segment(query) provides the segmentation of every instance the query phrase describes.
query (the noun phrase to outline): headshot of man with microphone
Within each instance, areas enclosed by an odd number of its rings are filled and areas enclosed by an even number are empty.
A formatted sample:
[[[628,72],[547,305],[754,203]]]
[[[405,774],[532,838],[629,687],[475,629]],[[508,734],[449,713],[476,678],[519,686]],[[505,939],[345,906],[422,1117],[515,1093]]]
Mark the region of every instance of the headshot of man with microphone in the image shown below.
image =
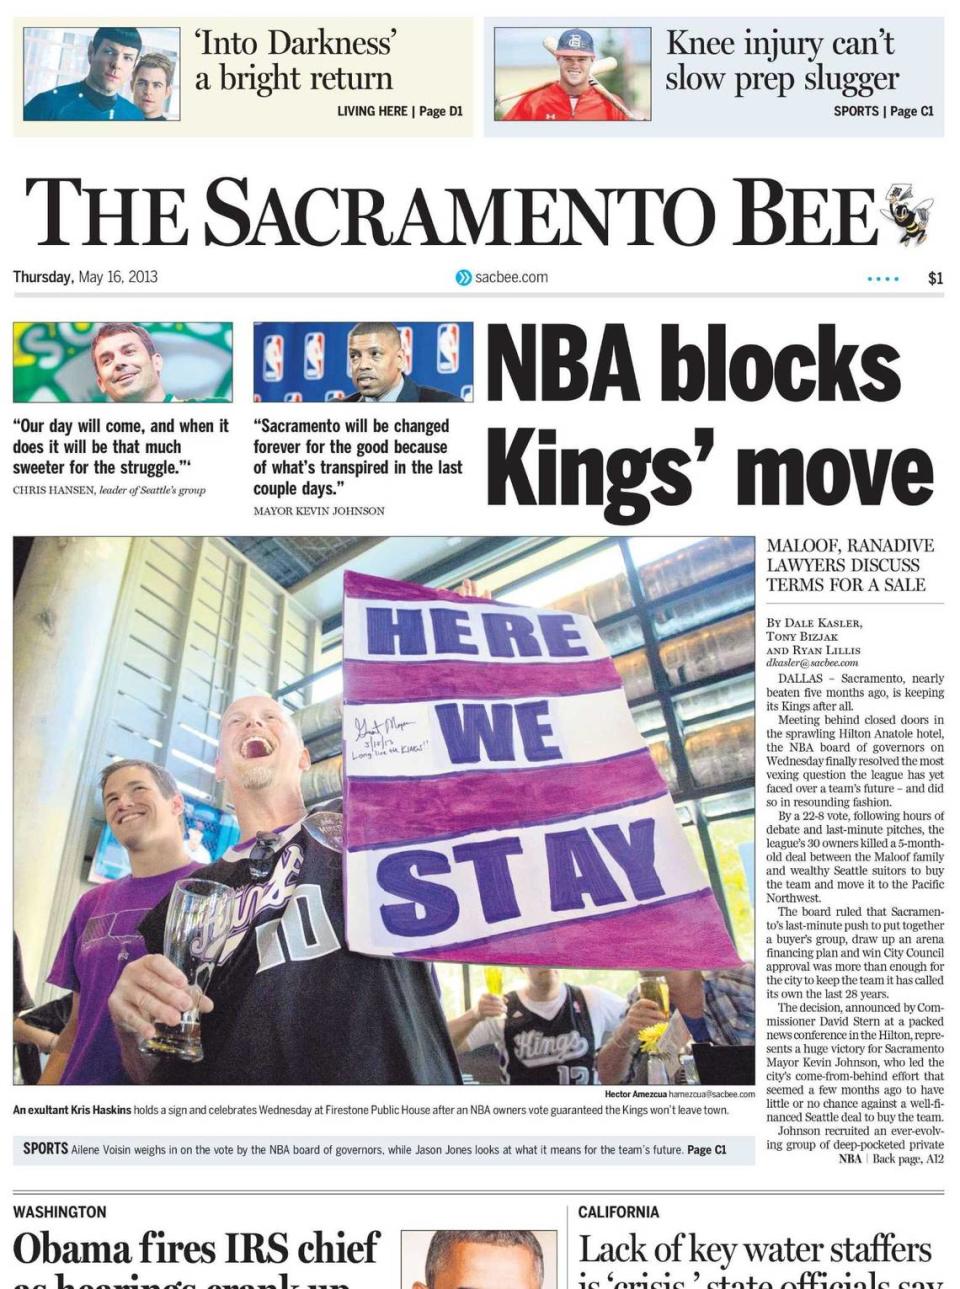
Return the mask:
[[[603,86],[598,76],[616,69],[617,59],[611,58],[597,59],[594,39],[590,32],[581,28],[570,28],[562,32],[558,38],[546,37],[543,45],[555,58],[560,78],[523,92],[502,119],[507,121],[626,121],[639,119],[618,97]]]

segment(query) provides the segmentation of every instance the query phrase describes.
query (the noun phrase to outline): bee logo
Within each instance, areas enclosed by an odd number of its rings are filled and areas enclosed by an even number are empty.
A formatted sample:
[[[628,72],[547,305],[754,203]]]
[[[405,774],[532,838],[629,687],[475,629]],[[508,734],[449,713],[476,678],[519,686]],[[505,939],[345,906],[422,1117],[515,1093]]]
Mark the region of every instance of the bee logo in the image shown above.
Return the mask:
[[[931,208],[933,204],[933,198],[916,201],[913,196],[912,184],[892,184],[888,189],[885,199],[889,210],[881,210],[882,214],[896,224],[904,232],[899,241],[901,245],[908,245],[912,242],[919,246],[926,240]]]

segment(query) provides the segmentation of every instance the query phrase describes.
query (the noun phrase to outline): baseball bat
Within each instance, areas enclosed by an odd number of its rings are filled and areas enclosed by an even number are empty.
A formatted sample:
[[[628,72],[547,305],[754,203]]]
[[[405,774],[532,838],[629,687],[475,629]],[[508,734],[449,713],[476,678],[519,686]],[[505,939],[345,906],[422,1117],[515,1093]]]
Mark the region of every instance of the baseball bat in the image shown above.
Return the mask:
[[[556,83],[556,77],[530,89],[512,95],[499,97],[494,101],[497,107],[521,97],[525,94],[541,89]],[[597,61],[591,72],[591,77],[615,70],[618,61],[611,56]]]
[[[590,80],[590,84],[596,89],[599,94],[610,102],[624,114],[628,120],[635,121],[639,121],[643,119],[632,112],[620,98],[608,90],[591,76]]]

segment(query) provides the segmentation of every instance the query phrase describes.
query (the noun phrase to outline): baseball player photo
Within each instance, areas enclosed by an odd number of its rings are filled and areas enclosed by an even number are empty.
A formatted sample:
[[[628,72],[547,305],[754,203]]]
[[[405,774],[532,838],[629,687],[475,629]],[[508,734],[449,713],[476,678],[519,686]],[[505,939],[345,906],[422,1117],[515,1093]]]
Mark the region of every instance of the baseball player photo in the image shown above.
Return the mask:
[[[498,28],[495,34],[495,107],[497,119],[508,122],[618,122],[650,120],[650,28],[606,29],[602,32],[574,26],[561,31],[539,28]]]

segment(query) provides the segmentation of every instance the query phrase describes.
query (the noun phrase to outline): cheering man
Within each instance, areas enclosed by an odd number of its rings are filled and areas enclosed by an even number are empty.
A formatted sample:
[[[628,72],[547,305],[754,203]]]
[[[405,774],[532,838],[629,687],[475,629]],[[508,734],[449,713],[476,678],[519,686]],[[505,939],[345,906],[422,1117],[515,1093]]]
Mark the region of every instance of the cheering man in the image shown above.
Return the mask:
[[[183,975],[157,951],[131,965],[122,973],[109,1005],[123,1040],[124,1058],[135,1080],[221,1084],[459,1084],[460,1076],[428,965],[411,961],[353,954],[345,946],[341,855],[314,838],[301,824],[305,811],[299,779],[310,758],[286,710],[269,697],[246,697],[233,702],[222,717],[217,773],[227,783],[244,839],[202,875],[236,888],[232,928],[211,979],[202,1025],[203,1061],[195,1065],[166,1059],[153,1072],[135,1045],[136,1036],[153,1037],[155,1021],[174,1026],[192,1003]],[[148,947],[161,948],[165,909],[162,905],[141,924]]]

